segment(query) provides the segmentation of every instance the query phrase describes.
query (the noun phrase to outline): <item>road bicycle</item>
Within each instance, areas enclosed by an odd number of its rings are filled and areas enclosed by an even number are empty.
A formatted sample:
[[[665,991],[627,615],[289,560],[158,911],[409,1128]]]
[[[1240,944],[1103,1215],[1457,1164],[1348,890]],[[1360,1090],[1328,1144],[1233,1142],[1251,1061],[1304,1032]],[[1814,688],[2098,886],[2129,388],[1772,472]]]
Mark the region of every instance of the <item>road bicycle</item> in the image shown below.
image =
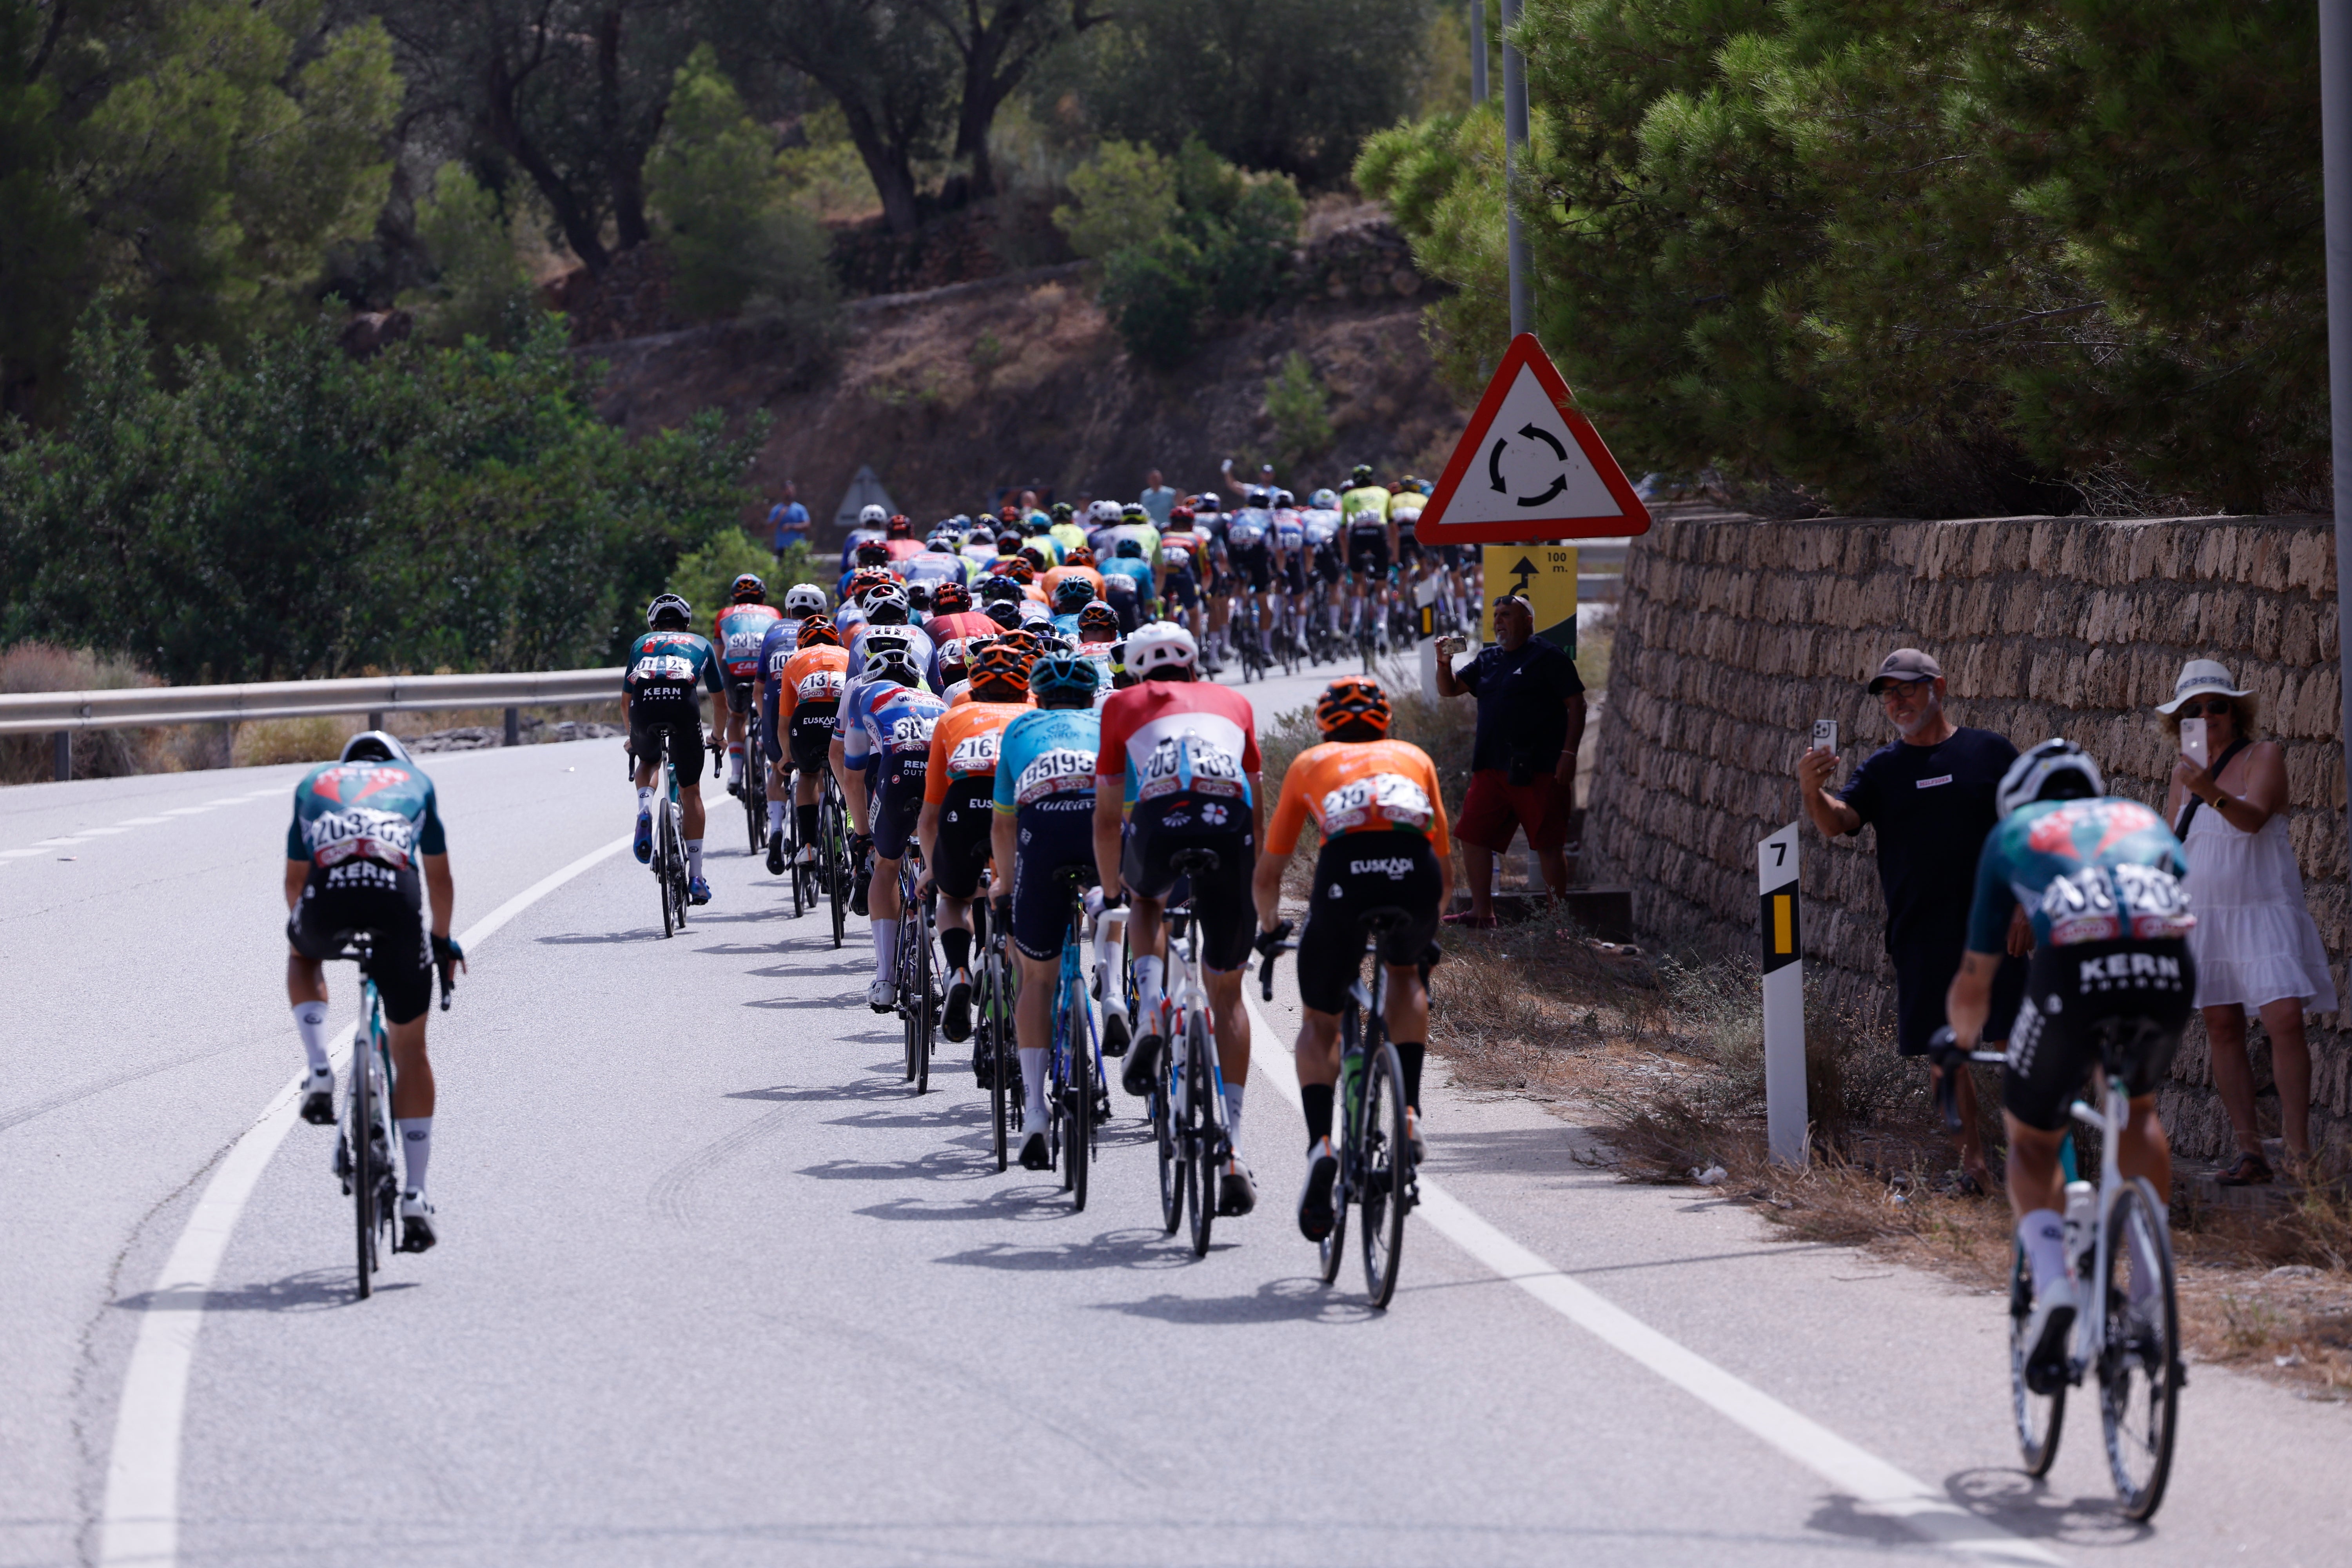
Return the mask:
[[[1007,936],[993,902],[983,899],[973,903],[975,938],[974,1010],[975,1059],[982,1064],[991,1091],[993,1150],[999,1173],[1009,1168],[1008,1149],[1012,1135],[1021,1131],[1024,1119],[1024,1099],[1019,1079],[1013,1017],[1014,993],[1013,972],[1006,948]]]
[[[1049,1149],[1062,1171],[1064,1189],[1072,1193],[1075,1210],[1083,1211],[1087,1205],[1091,1165],[1098,1152],[1094,1133],[1107,1112],[1099,1035],[1096,1025],[1087,957],[1091,949],[1083,897],[1093,868],[1066,865],[1055,874],[1069,900],[1069,919],[1065,933],[1054,1001],[1049,1089],[1053,1125],[1048,1136]]]
[[[665,792],[655,806],[652,866],[662,906],[664,939],[686,928],[689,875],[682,832],[682,806],[667,729],[661,731],[657,758]]]
[[[2074,1179],[2072,1137],[2061,1147],[2067,1181],[2066,1266],[2080,1302],[2063,1368],[2033,1364],[2026,1332],[2032,1304],[2032,1279],[2021,1247],[2013,1257],[2010,1307],[2012,1415],[2025,1471],[2037,1479],[2046,1474],[2057,1456],[2068,1388],[2095,1379],[2111,1481],[2125,1516],[2137,1522],[2152,1518],[2165,1493],[2175,1447],[2179,1394],[2188,1380],[2180,1352],[2174,1260],[2160,1198],[2148,1180],[2121,1174],[2118,1142],[2129,1118],[2128,1069],[2155,1041],[2156,1025],[2141,1018],[2110,1018],[2091,1028],[2102,1065],[2099,1105],[2072,1100],[2071,1118],[2098,1134],[2101,1169],[2096,1185]],[[1937,1100],[1949,1129],[1958,1130],[1956,1076],[1967,1062],[2006,1062],[2001,1052],[1959,1050],[1948,1026],[1931,1040],[1930,1058],[1941,1069]]]
[[[835,950],[843,947],[853,870],[846,807],[837,779],[828,768],[821,784],[819,807],[818,868],[830,906],[832,942]]]
[[[937,967],[932,960],[931,907],[934,891],[923,887],[919,847],[910,842],[900,860],[898,877],[901,912],[897,939],[896,965],[897,1009],[902,1020],[905,1053],[905,1080],[913,1083],[918,1096],[927,1091],[940,1004]]]
[[[1228,621],[1228,628],[1241,668],[1243,683],[1267,679],[1268,660],[1261,635],[1261,618],[1255,596],[1244,586],[1236,596],[1237,603]]]
[[[344,1119],[332,1167],[345,1195],[353,1199],[358,1299],[369,1300],[385,1246],[398,1221],[400,1189],[393,1152],[397,1143],[393,1116],[396,1079],[379,991],[372,972],[373,933],[346,932],[330,961],[356,960],[362,977],[361,1020],[354,1036]],[[436,963],[440,1009],[448,1010],[454,991],[446,972]]]
[[[744,768],[740,786],[740,799],[745,812],[749,853],[758,857],[766,847],[767,764],[764,753],[761,714],[755,702],[747,716]]]
[[[1398,1279],[1406,1215],[1418,1205],[1417,1163],[1411,1146],[1402,1061],[1386,1034],[1387,968],[1375,959],[1369,985],[1361,975],[1361,953],[1339,1016],[1340,1076],[1333,1142],[1339,1160],[1330,1230],[1319,1244],[1320,1276],[1327,1285],[1335,1282],[1344,1258],[1349,1203],[1361,1210],[1360,1246],[1368,1303],[1383,1310],[1392,1299]],[[1402,908],[1380,907],[1366,910],[1359,922],[1360,939],[1368,947],[1413,917]],[[1283,939],[1286,927],[1259,937],[1261,998],[1271,1002],[1276,958],[1297,944]],[[1424,987],[1438,955],[1433,947],[1419,964]]]
[[[1200,924],[1188,901],[1166,909],[1166,984],[1155,1026],[1164,1048],[1151,1105],[1154,1140],[1158,1154],[1163,1232],[1173,1235],[1191,1210],[1191,1244],[1196,1256],[1206,1256],[1215,1216],[1219,1176],[1231,1155],[1231,1142],[1224,1127],[1222,1075],[1199,957]],[[1215,870],[1221,861],[1216,851],[1196,847],[1177,851],[1170,865],[1178,875],[1195,879]]]

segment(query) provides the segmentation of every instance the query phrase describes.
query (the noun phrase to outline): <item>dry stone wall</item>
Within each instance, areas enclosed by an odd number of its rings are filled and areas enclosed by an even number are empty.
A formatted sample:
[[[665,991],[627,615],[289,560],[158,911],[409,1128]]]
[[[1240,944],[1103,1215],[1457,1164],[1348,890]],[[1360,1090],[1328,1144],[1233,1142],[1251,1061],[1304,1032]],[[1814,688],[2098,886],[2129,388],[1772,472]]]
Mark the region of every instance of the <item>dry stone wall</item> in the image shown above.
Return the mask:
[[[1891,647],[1920,646],[1942,663],[1955,721],[1998,731],[2021,747],[2060,734],[2096,754],[2114,789],[2160,806],[2175,753],[2153,714],[2187,658],[2219,658],[2261,700],[2260,729],[2287,745],[2290,831],[2340,996],[2347,989],[2347,892],[2332,523],[2307,518],[1762,521],[1695,507],[1668,508],[1630,552],[1584,842],[1601,870],[1633,886],[1636,924],[1670,941],[1753,951],[1758,918],[1753,846],[1800,814],[1793,770],[1816,718],[1840,721],[1841,780],[1894,734],[1863,682]],[[1893,989],[1871,832],[1829,844],[1805,827],[1803,936],[1810,985],[1892,1037]],[[2200,1030],[2193,1026],[2162,1099],[2178,1145],[2187,1153],[2217,1156],[2230,1145]],[[2312,1019],[2318,1125],[2338,1142],[2352,1130],[2352,1038],[2340,1014]]]

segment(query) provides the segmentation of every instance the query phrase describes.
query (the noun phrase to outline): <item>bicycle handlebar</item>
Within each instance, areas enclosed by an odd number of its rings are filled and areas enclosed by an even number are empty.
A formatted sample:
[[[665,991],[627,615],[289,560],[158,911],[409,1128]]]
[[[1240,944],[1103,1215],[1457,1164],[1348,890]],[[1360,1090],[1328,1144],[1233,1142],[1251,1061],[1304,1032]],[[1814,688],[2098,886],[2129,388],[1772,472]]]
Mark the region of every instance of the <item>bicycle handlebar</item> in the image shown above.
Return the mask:
[[[1260,980],[1261,1000],[1270,1003],[1273,998],[1273,977],[1276,962],[1281,952],[1297,950],[1297,942],[1288,940],[1293,928],[1291,921],[1279,921],[1273,929],[1259,933],[1254,940],[1254,945],[1261,956]]]
[[[1936,1105],[1948,1131],[1958,1132],[1963,1123],[1957,1106],[1958,1071],[1974,1062],[2005,1062],[2005,1053],[1965,1050],[1958,1046],[1955,1031],[1948,1025],[1939,1027],[1930,1037],[1927,1055],[1930,1064],[1937,1069],[1935,1091]]]

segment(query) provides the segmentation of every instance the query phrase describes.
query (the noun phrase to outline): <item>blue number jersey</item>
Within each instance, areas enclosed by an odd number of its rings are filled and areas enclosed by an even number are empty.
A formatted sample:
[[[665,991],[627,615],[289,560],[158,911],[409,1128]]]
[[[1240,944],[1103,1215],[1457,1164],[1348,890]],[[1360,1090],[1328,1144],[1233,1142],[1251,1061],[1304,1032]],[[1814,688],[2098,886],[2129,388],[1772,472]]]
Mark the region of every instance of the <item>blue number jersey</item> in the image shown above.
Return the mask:
[[[656,629],[641,634],[632,644],[624,663],[624,691],[637,701],[666,705],[682,702],[691,707],[698,681],[716,695],[724,693],[724,679],[715,649],[710,640],[688,629]]]
[[[1100,726],[1095,710],[1051,709],[1026,711],[1007,725],[999,741],[993,802],[996,810],[1015,816],[1033,812],[1060,813],[1093,809]]]
[[[372,761],[325,764],[312,770],[295,787],[293,817],[287,837],[287,857],[324,869],[352,859],[365,860],[397,870],[414,868],[415,856],[447,853],[433,782],[411,765]]]
[[[1967,947],[1979,953],[2000,953],[2011,912],[2021,904],[2032,919],[2038,945],[2061,946],[2125,939],[2148,941],[2183,938],[2195,921],[2179,879],[2188,869],[2181,847],[2156,812],[2135,800],[2112,797],[2030,804],[2007,816],[1989,834],[1979,858]]]
[[[894,681],[876,680],[851,685],[845,692],[838,719],[846,764],[862,768],[877,760],[891,773],[910,771],[919,783],[928,759],[933,725],[947,708],[941,699],[923,689],[902,686]]]

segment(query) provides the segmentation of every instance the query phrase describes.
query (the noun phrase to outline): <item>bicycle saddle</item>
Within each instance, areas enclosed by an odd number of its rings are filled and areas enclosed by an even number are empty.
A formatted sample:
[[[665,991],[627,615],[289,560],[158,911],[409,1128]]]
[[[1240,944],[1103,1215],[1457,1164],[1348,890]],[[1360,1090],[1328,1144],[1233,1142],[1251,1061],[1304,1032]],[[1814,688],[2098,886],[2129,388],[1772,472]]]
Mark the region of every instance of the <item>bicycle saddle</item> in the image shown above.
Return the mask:
[[[1180,850],[1171,858],[1170,868],[1180,875],[1193,876],[1214,872],[1221,865],[1220,856],[1215,850],[1195,847]]]

